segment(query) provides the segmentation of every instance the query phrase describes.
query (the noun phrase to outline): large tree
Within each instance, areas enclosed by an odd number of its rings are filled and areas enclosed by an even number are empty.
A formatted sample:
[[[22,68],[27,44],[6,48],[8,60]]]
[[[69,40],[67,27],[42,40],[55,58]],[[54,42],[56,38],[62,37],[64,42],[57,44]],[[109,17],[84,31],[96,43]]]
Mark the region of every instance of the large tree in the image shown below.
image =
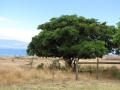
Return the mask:
[[[112,48],[112,37],[115,33],[116,31],[114,26],[112,26],[106,25],[106,22],[98,22],[98,20],[93,18],[89,19],[84,17],[73,15],[63,15],[63,16],[55,18],[50,19],[50,21],[45,23],[38,26],[38,29],[42,31],[37,35],[33,37],[28,47],[27,52],[29,55],[33,55],[34,54],[38,56],[49,57],[63,57],[66,62],[67,62],[70,67],[75,58],[89,58],[102,57],[103,55],[108,53],[111,52]]]

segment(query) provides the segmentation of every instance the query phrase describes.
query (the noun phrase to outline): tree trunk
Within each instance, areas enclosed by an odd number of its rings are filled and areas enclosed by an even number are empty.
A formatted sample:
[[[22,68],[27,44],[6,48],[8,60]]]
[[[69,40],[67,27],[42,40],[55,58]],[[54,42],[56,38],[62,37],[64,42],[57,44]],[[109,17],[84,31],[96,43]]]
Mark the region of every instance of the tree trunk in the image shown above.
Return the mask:
[[[76,72],[76,60],[74,60],[73,63],[73,72]]]
[[[30,63],[31,65],[31,69],[33,66],[33,64],[34,56],[33,56]]]
[[[76,59],[76,71],[75,69],[76,73],[76,80],[78,80],[78,60],[80,59]]]
[[[96,72],[96,78],[98,81],[99,77],[99,60],[97,56],[97,61]]]

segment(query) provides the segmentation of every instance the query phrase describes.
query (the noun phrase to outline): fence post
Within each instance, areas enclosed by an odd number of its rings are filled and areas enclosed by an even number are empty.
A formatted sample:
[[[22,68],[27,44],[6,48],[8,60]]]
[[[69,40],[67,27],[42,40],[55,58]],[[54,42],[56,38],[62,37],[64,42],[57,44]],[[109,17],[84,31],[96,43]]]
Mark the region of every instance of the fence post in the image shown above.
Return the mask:
[[[34,55],[33,56],[30,63],[32,69],[33,65]]]
[[[54,66],[53,65],[52,72],[52,82],[54,82],[54,74],[55,74],[54,70]]]
[[[96,78],[98,81],[99,77],[99,60],[97,56],[97,61],[96,72]]]
[[[76,80],[78,80],[78,60],[80,59],[76,59]]]

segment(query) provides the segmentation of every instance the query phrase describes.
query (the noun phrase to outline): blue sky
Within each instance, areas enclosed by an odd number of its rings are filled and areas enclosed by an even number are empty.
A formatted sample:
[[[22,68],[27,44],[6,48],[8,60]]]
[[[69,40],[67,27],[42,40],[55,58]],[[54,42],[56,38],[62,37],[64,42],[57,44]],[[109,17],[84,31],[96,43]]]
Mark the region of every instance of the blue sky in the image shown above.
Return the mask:
[[[120,0],[0,0],[0,39],[13,39],[22,41],[26,42],[30,42],[32,37],[32,36],[36,35],[39,31],[36,29],[38,25],[43,23],[49,21],[50,18],[54,17],[58,17],[62,15],[68,15],[75,14],[79,16],[83,16],[89,18],[95,18],[100,20],[98,21],[105,21],[110,25],[115,25],[120,19]]]

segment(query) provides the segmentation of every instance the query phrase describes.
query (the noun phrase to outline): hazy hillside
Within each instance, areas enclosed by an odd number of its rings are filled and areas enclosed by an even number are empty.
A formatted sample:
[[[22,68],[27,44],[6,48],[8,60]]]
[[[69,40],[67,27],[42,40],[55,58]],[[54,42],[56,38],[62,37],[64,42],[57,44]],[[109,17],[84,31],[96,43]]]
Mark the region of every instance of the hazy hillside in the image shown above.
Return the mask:
[[[0,39],[0,56],[25,56],[26,54],[27,43],[21,41],[13,40],[6,40]]]
[[[7,48],[8,49],[9,48],[22,49],[26,49],[27,47],[27,43],[20,41],[14,40],[10,40],[0,39],[0,50],[1,48],[4,49],[2,48],[6,49]]]

